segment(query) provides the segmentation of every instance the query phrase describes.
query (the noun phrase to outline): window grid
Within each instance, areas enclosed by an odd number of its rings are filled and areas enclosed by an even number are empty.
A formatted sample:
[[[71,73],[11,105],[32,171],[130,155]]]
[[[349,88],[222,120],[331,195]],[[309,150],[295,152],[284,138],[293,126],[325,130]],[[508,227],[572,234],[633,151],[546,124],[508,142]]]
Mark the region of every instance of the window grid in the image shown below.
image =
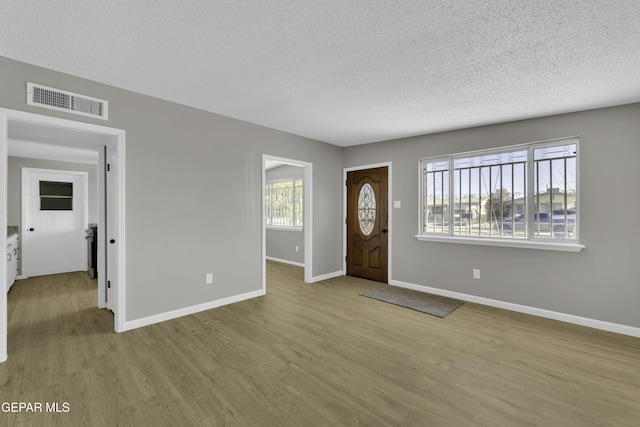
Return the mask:
[[[424,178],[423,187],[426,192],[424,197],[427,202],[424,206],[424,216],[426,220],[424,227],[426,232],[444,233],[445,229],[444,218],[448,216],[448,201],[445,200],[445,187],[448,192],[449,180],[449,162],[448,161],[434,161],[428,164],[424,168]]]
[[[577,232],[577,144],[567,144],[541,148],[533,150],[534,173],[536,186],[534,190],[535,196],[535,209],[533,231],[535,237],[562,239],[574,239]]]
[[[421,234],[433,234],[447,236],[478,237],[527,240],[544,239],[577,240],[577,138],[567,140],[508,147],[496,150],[451,156],[446,158],[428,159],[421,160],[422,186]]]
[[[300,179],[288,179],[286,180],[270,181],[266,183],[265,192],[265,217],[266,225],[273,227],[298,228],[303,227],[303,181]]]

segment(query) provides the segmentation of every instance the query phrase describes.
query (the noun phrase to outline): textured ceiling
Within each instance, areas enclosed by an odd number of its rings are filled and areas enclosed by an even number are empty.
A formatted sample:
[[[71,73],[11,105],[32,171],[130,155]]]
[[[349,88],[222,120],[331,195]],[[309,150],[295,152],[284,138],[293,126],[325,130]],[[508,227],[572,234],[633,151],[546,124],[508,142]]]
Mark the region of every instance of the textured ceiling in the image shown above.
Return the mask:
[[[66,0],[62,1],[4,0],[0,20],[0,55],[18,60],[277,129],[344,146],[500,122],[640,101],[640,0],[593,1],[561,0],[404,1],[200,0]]]

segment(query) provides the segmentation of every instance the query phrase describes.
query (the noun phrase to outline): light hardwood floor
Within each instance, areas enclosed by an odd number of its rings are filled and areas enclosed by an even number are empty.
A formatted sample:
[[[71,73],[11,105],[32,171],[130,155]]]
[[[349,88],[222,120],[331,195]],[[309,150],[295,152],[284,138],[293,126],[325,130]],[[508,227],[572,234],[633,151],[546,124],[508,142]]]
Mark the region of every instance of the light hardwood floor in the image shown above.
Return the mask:
[[[357,295],[379,284],[345,277],[305,285],[301,268],[268,262],[267,296],[119,334],[113,333],[113,315],[96,307],[96,285],[84,272],[17,281],[9,295],[9,360],[0,366],[1,402],[69,402],[69,413],[0,413],[0,426],[106,426],[110,425],[155,426],[482,426],[636,426],[640,424],[640,339],[623,336],[469,303],[442,319]]]

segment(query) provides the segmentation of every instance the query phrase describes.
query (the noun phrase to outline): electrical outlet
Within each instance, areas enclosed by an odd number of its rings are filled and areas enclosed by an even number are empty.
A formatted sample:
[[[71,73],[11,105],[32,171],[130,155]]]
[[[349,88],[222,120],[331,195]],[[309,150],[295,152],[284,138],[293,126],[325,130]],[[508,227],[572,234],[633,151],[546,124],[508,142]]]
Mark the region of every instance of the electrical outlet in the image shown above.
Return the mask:
[[[299,252],[299,245],[296,245],[295,247],[295,251],[298,252]]]
[[[481,275],[480,277],[480,269],[473,269],[473,279],[480,279]]]
[[[208,284],[213,284],[213,273],[207,273],[205,279],[205,283]]]

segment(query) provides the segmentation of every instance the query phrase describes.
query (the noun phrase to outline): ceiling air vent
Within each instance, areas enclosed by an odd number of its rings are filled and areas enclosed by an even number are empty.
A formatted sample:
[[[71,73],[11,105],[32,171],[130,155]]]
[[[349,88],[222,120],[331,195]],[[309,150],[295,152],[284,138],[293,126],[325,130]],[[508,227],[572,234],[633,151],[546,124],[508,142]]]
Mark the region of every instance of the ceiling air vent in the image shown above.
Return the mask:
[[[86,116],[108,120],[108,102],[106,101],[62,90],[52,88],[32,83],[27,83],[27,104]]]

